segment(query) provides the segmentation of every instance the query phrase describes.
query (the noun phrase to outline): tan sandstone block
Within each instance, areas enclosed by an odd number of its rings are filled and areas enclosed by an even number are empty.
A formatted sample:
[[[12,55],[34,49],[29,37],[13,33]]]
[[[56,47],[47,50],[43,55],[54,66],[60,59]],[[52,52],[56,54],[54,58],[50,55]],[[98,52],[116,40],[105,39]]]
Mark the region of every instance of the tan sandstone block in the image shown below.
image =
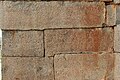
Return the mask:
[[[107,5],[107,9],[106,22],[107,26],[112,26],[116,25],[116,16],[117,18],[116,13],[116,5]]]
[[[94,27],[102,27],[102,24],[105,23],[105,4],[102,2],[74,2],[64,1],[66,2],[59,1],[41,2],[36,2],[18,1],[14,2],[10,1],[4,1],[3,3],[2,1],[2,6],[3,12],[2,10],[3,17],[1,18],[3,23],[4,24],[0,24],[1,25],[0,28],[3,29],[19,29],[23,30],[28,29],[40,29],[57,28],[74,28],[87,27],[85,28]]]
[[[83,54],[67,54],[55,55],[54,61],[55,75],[55,80],[114,80],[114,55],[110,53],[111,54],[107,53],[103,53],[99,54],[98,53],[92,54],[88,52],[89,53]]]
[[[114,51],[116,52],[120,52],[120,25],[117,25],[114,29]]]
[[[65,29],[49,30],[45,30],[45,46],[46,52],[45,50],[45,55],[49,56],[53,56],[54,54],[65,53],[77,53],[85,51],[92,51],[96,52],[103,51],[108,51],[108,52],[112,51],[113,45],[113,29],[111,28],[98,28],[96,29]]]
[[[2,56],[38,56],[42,57],[44,55],[44,51],[43,46],[44,48],[43,41],[43,32],[41,31],[3,31],[3,35],[2,38],[3,36],[2,43],[3,43],[2,46]]]
[[[2,80],[54,80],[53,69],[53,58],[41,58],[25,57],[3,57],[2,60]]]
[[[115,55],[115,68],[114,72],[115,78],[114,80],[120,80],[120,53],[114,53]]]

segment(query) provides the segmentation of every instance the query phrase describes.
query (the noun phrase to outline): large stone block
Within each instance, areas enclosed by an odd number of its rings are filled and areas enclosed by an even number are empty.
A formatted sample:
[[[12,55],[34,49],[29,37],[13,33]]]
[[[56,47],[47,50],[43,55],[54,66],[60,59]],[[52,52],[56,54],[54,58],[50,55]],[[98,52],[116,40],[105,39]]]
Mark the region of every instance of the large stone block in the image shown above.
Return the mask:
[[[23,30],[28,29],[40,29],[57,28],[74,28],[87,27],[85,28],[94,27],[102,27],[102,24],[105,23],[105,6],[104,2],[74,2],[64,1],[66,2],[59,1],[41,2],[32,2],[18,1],[14,2],[10,1],[5,1],[1,3],[2,7],[0,8],[2,8],[1,13],[2,11],[2,17],[0,18],[2,22],[0,25],[0,28],[3,29],[19,29]]]
[[[119,25],[120,23],[120,15],[119,17],[120,13],[120,5],[116,5],[116,24]]]
[[[107,5],[107,9],[106,22],[107,26],[112,26],[116,25],[116,5]]]
[[[89,53],[89,52],[85,54],[67,54],[55,55],[54,61],[55,75],[55,80],[114,80],[114,55],[110,53],[100,53],[102,54],[96,53]]]
[[[3,57],[2,60],[2,80],[54,80],[53,67],[53,58],[39,58],[35,57],[37,58],[29,57]]]
[[[116,52],[120,52],[120,25],[117,25],[114,29],[114,51]]]
[[[3,36],[2,43],[3,43],[2,46],[2,56],[40,56],[40,57],[44,56],[44,50],[43,46],[44,48],[43,41],[43,32],[41,31],[3,31],[3,35],[2,38]]]
[[[92,51],[96,52],[103,51],[108,51],[108,52],[112,51],[113,45],[113,29],[111,28],[98,28],[94,29],[65,29],[49,30],[45,30],[45,55],[49,56],[53,56],[54,54],[67,53],[77,53],[85,51]]]
[[[114,80],[120,80],[120,53],[115,53],[115,68],[114,72],[115,78]]]

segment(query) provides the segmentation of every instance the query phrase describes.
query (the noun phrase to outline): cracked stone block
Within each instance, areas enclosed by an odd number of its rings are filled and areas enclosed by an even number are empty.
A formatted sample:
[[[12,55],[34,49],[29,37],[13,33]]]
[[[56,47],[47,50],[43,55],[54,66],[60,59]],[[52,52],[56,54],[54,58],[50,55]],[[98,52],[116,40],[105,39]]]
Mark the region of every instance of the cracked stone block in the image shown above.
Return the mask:
[[[3,57],[2,60],[2,80],[54,80],[53,69],[53,58],[40,58],[34,57],[36,58],[32,57]]]
[[[44,51],[43,46],[44,48],[43,41],[43,32],[41,31],[3,31],[2,42],[2,56],[37,56],[41,57],[44,56]]]
[[[114,80],[114,54],[110,53],[90,53],[89,55],[89,52],[85,54],[65,54],[55,55],[54,60],[55,76],[55,80]]]
[[[94,27],[102,27],[103,23],[105,23],[105,6],[104,2],[75,2],[63,1],[65,2],[59,1],[42,2],[22,1],[15,1],[17,2],[9,1],[5,1],[1,3],[1,11],[2,13],[0,14],[2,23],[0,24],[0,28],[3,29],[18,29],[22,30],[35,29],[39,29],[41,30],[51,28],[74,28],[87,27],[85,28]]]
[[[115,55],[115,69],[114,73],[115,77],[115,80],[120,80],[120,53],[114,53]]]
[[[52,55],[63,53],[63,54],[68,53],[79,53],[85,51],[90,51],[95,52],[104,51],[111,52],[113,47],[113,29],[111,28],[99,28],[95,29],[63,29],[49,30],[45,30],[45,50],[46,48],[45,55],[48,56],[54,56]]]
[[[107,26],[112,26],[116,25],[116,5],[107,5],[107,13],[106,18],[107,18],[106,22]]]

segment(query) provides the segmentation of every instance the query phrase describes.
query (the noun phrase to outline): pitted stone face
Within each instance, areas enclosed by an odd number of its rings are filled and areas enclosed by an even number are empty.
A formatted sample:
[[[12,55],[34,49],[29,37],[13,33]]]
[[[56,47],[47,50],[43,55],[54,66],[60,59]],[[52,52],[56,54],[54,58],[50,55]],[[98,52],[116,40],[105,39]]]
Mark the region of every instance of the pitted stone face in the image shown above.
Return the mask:
[[[43,57],[44,55],[44,51],[43,46],[44,48],[43,43],[43,31],[3,31],[3,39],[2,52],[2,56],[25,56],[23,57],[28,56],[36,56]]]
[[[100,28],[96,29],[64,29],[50,30],[46,30],[45,33],[45,50],[46,48],[45,55],[48,56],[52,56],[56,54],[65,53],[77,53],[85,51],[90,51],[94,52],[105,51],[110,52],[112,51],[113,43],[113,29],[111,28]]]
[[[105,4],[102,2],[71,2],[67,1],[63,2],[59,1],[41,2],[35,2],[15,1],[17,2],[6,1],[1,3],[2,10],[0,21],[2,21],[2,23],[0,25],[2,29],[18,29],[22,30],[31,29],[40,29],[40,30],[52,28],[79,28],[83,27],[87,28],[96,27],[102,27],[102,24],[105,23]]]
[[[119,25],[120,23],[120,15],[119,17],[120,13],[120,6],[118,4],[116,7],[116,24]]]
[[[3,70],[2,74],[3,72],[2,76],[3,75],[2,79],[5,80],[54,80],[53,67],[53,58],[49,58],[45,57],[47,58],[30,57],[5,57],[1,59],[3,60],[2,61],[3,65],[2,66]]]
[[[103,54],[96,53],[92,53],[92,54],[88,52],[89,53],[83,54],[65,54],[55,55],[54,60],[55,76],[55,80],[114,80],[114,54],[108,53],[101,53]]]
[[[2,40],[2,76],[3,80],[120,80],[120,69],[119,71],[120,63],[120,32],[120,0],[62,0],[42,0],[44,1],[38,0],[0,0],[0,27],[3,31]]]
[[[106,9],[107,8],[106,11],[107,13],[106,13],[106,24],[107,24],[107,26],[113,26],[116,25],[116,5],[107,5]],[[117,17],[119,17],[117,16]],[[118,18],[117,19],[118,19]]]

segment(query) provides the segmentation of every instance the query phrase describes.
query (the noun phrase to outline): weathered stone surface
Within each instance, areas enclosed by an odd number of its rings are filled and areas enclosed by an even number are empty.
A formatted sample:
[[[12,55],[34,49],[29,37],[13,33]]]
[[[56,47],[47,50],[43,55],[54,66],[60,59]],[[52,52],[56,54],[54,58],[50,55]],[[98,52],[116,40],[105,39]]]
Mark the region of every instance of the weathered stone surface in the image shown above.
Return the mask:
[[[90,1],[98,1],[96,2],[100,1],[104,1],[109,2],[113,0],[21,0],[24,1],[87,1],[85,2]],[[0,0],[1,1],[22,1],[20,0]]]
[[[114,29],[114,51],[116,52],[120,52],[120,25],[117,25]]]
[[[107,14],[106,19],[107,17],[106,22],[107,26],[114,26],[116,23],[116,5],[107,5]]]
[[[66,28],[91,27],[102,27],[102,24],[105,23],[105,4],[102,2],[74,2],[64,1],[66,2],[59,1],[41,2],[32,2],[18,1],[14,2],[10,1],[5,1],[1,3],[2,7],[2,14],[0,15],[3,15],[1,19],[2,20],[2,24],[0,24],[0,28],[3,29],[23,29],[21,30],[30,29],[38,29],[55,28]]]
[[[45,55],[49,56],[53,56],[54,54],[65,53],[78,53],[84,51],[92,51],[96,52],[103,51],[112,51],[113,45],[113,29],[111,28],[99,28],[95,29],[65,29],[49,30],[45,30]]]
[[[120,0],[113,0],[115,4],[116,3],[120,3]]]
[[[3,39],[2,44],[3,42],[2,49],[2,56],[38,56],[42,57],[44,55],[44,51],[43,46],[44,48],[43,41],[43,32],[41,31],[3,31]]]
[[[3,78],[2,80],[54,80],[53,71],[53,58],[40,58],[26,57],[28,58],[22,57],[3,57],[2,60],[3,65],[2,63],[2,70],[3,68],[2,72]]]
[[[99,1],[110,2],[112,2],[112,0],[98,0]],[[96,0],[94,0],[96,1],[98,1]]]
[[[115,55],[115,68],[114,72],[115,78],[114,80],[120,80],[120,53],[114,53]]]
[[[120,5],[116,5],[116,24],[119,25],[120,23],[120,15],[119,17],[120,13]]]
[[[114,80],[114,55],[110,53],[105,53],[97,54],[99,53],[92,54],[86,53],[88,54],[67,54],[55,55],[54,61],[55,75],[55,80]]]
[[[3,19],[2,21],[3,17],[3,13],[2,2],[0,0],[0,27],[2,27],[2,25]]]

